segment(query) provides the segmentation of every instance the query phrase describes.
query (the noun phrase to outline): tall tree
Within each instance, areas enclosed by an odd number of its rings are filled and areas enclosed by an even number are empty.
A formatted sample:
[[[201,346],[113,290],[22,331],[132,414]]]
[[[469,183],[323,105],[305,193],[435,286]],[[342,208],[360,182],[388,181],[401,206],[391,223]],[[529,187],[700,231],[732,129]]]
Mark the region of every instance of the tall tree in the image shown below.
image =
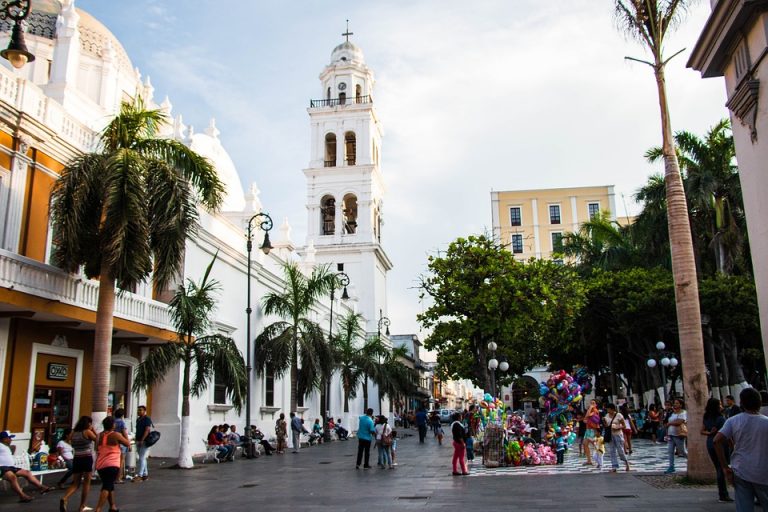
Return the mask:
[[[603,212],[582,224],[576,233],[566,233],[562,242],[562,254],[566,256],[575,257],[579,266],[585,270],[596,268],[607,270],[613,270],[635,266],[640,266],[644,259],[636,246],[632,237],[631,227],[622,227],[616,221],[611,221],[607,212]]]
[[[663,46],[668,30],[678,24],[690,1],[683,0],[615,0],[616,21],[625,34],[640,41],[652,55],[651,62],[641,61],[652,67],[656,81],[662,132],[662,149],[665,168],[665,180],[672,267],[675,286],[676,305],[686,403],[689,415],[693,418],[702,418],[708,394],[695,259],[685,193],[674,143],[669,111],[665,78],[665,67],[669,60],[663,53]],[[711,465],[707,463],[706,445],[703,436],[690,436],[688,475],[694,478],[711,478]]]
[[[368,408],[368,397],[369,399],[368,386],[370,380],[378,384],[382,378],[382,372],[381,363],[383,358],[386,357],[387,350],[379,336],[374,336],[367,339],[361,348],[358,355],[358,363],[362,374],[363,406],[364,411]],[[378,392],[381,393],[381,387]]]
[[[264,296],[262,300],[264,314],[277,316],[283,319],[268,325],[255,340],[255,366],[263,371],[270,367],[277,376],[282,376],[286,371],[290,370],[290,403],[291,411],[296,411],[299,396],[305,394],[318,385],[323,372],[324,362],[328,345],[321,327],[315,322],[309,319],[308,315],[322,297],[329,295],[332,288],[337,285],[337,278],[327,265],[314,268],[310,276],[306,276],[295,262],[285,262],[283,266],[285,287],[282,293],[271,292]],[[299,360],[301,360],[301,377],[299,367]]]
[[[214,295],[219,288],[218,282],[210,279],[210,273],[216,258],[213,258],[199,284],[191,280],[179,287],[169,305],[172,321],[177,331],[177,340],[153,348],[147,357],[136,368],[133,386],[134,391],[150,388],[163,380],[168,373],[182,363],[182,385],[181,438],[178,460],[179,468],[192,468],[193,463],[189,440],[190,412],[190,396],[199,397],[216,375],[225,385],[225,390],[237,412],[241,410],[247,390],[247,373],[243,357],[232,339],[218,334],[209,334],[212,323],[211,316],[216,306]]]
[[[569,267],[544,260],[516,261],[512,253],[497,242],[485,236],[471,236],[453,241],[445,252],[429,258],[428,274],[421,277],[420,291],[434,303],[417,317],[424,327],[433,331],[424,341],[425,348],[438,351],[438,371],[445,377],[471,380],[483,389],[491,389],[489,372],[487,367],[488,353],[487,344],[492,341],[498,344],[497,356],[507,358],[511,374],[520,375],[532,367],[546,361],[548,353],[570,338],[573,321],[583,302],[583,288],[575,271]]]
[[[361,349],[364,344],[365,332],[361,325],[364,317],[359,313],[350,312],[340,319],[337,333],[332,339],[333,358],[336,369],[340,375],[344,399],[343,412],[349,413],[349,398],[356,398],[356,391],[362,380],[363,375],[362,370],[363,365],[360,359]]]
[[[158,128],[168,120],[162,110],[147,110],[140,99],[133,104],[123,103],[120,112],[101,133],[99,151],[78,157],[66,166],[52,191],[51,215],[53,227],[53,262],[68,272],[76,272],[82,266],[87,277],[100,279],[94,341],[92,415],[97,422],[106,415],[110,373],[115,287],[128,291],[152,275],[154,289],[165,289],[181,272],[186,239],[195,233],[198,223],[197,204],[215,211],[222,202],[224,188],[211,164],[179,141],[157,138]]]

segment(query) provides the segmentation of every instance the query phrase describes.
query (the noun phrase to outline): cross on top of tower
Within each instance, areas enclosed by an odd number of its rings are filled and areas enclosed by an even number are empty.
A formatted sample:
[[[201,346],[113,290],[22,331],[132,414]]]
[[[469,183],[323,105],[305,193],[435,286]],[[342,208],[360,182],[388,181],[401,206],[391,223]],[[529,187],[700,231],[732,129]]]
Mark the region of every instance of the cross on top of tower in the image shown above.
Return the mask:
[[[345,33],[342,33],[341,35],[346,37],[346,42],[349,42],[349,36],[355,34],[349,31],[349,21],[347,18],[346,23],[346,29]]]

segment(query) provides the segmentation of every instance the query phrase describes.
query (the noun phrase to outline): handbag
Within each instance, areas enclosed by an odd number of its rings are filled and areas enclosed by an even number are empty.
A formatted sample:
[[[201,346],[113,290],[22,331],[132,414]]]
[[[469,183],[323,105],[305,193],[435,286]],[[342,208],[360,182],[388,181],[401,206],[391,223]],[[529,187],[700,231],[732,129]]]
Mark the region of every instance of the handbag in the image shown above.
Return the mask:
[[[144,446],[146,447],[150,447],[157,443],[159,440],[161,436],[160,432],[156,430],[152,430],[147,436],[144,441]]]
[[[677,436],[680,437],[687,437],[688,435],[688,430],[687,425],[684,421],[682,424],[677,427]]]

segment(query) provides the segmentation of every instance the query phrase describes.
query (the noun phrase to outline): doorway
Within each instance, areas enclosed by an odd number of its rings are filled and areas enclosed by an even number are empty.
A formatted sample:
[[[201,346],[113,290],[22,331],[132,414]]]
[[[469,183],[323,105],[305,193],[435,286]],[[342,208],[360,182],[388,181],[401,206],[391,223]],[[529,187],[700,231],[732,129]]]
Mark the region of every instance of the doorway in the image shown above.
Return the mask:
[[[31,421],[32,444],[43,440],[50,448],[55,447],[62,436],[65,428],[72,426],[73,416],[73,402],[74,388],[54,388],[42,386],[36,386],[34,391]]]

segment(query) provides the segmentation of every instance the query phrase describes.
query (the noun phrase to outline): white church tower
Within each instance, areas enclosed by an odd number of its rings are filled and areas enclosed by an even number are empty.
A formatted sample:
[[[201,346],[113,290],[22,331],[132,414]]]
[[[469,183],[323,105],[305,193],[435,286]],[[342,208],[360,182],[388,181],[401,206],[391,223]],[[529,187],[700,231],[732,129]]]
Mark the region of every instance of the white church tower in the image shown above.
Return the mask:
[[[343,34],[347,40],[332,50],[330,63],[325,67],[319,77],[321,84],[321,99],[312,100],[308,110],[311,126],[311,156],[309,167],[303,171],[307,180],[307,206],[308,214],[307,247],[314,246],[317,264],[330,264],[332,270],[345,272],[350,278],[349,294],[357,301],[358,311],[365,317],[367,333],[376,334],[380,317],[387,316],[386,276],[393,265],[383,247],[383,199],[385,188],[380,165],[382,130],[374,105],[374,75],[365,63],[362,51],[348,39],[351,34],[348,30]],[[388,342],[383,331],[381,336]]]

